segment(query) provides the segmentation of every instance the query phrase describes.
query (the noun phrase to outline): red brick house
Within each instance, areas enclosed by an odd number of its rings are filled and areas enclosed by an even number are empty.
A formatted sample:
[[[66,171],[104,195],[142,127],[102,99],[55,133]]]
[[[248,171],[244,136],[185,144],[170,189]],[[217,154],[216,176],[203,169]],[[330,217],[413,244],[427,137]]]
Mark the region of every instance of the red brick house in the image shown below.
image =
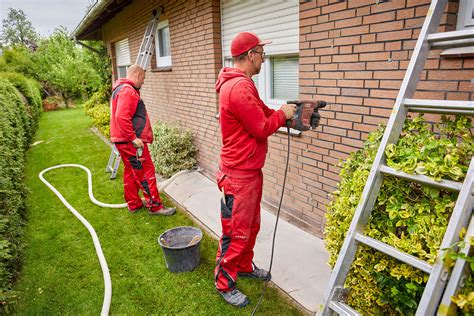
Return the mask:
[[[289,0],[259,1],[215,0],[165,1],[99,0],[75,30],[75,36],[80,40],[103,40],[112,59],[115,79],[123,74],[126,67],[134,62],[152,9],[164,6],[157,35],[156,52],[152,59],[142,94],[153,121],[179,122],[182,126],[192,130],[199,150],[197,161],[211,179],[219,165],[220,135],[217,119],[218,98],[213,85],[222,66],[231,64],[229,48],[233,36],[240,31],[255,31],[261,38],[273,40],[273,44],[266,47],[267,60],[261,74],[254,78],[262,99],[271,106],[277,106],[289,99],[320,99],[331,103],[322,113],[322,125],[315,130],[292,136],[292,146],[284,210],[286,219],[321,238],[324,222],[325,205],[329,202],[328,195],[337,187],[339,170],[338,162],[361,147],[368,133],[389,117],[418,35],[431,0],[325,0],[307,1]],[[431,52],[414,98],[424,99],[474,100],[474,48],[465,49],[435,50]],[[278,133],[270,138],[269,151],[265,167],[264,202],[270,210],[277,204],[283,178],[286,149],[286,134]],[[474,28],[474,0],[450,0],[439,31]]]

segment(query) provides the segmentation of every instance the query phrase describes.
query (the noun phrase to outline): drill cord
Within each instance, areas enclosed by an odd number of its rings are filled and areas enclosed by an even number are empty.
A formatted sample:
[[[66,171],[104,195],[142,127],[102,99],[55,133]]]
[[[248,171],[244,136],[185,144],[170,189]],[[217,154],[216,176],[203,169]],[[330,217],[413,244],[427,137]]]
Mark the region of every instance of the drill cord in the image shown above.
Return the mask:
[[[274,254],[274,250],[276,234],[280,213],[282,204],[287,176],[289,162],[290,148],[290,128],[288,122],[287,125],[288,142],[287,151],[287,156],[284,177],[282,186],[282,190],[279,203],[274,229],[272,243],[271,252],[271,256],[268,273],[270,274],[272,267]],[[262,292],[258,301],[251,315],[254,316],[258,308],[262,301],[268,285],[269,280],[266,280]]]

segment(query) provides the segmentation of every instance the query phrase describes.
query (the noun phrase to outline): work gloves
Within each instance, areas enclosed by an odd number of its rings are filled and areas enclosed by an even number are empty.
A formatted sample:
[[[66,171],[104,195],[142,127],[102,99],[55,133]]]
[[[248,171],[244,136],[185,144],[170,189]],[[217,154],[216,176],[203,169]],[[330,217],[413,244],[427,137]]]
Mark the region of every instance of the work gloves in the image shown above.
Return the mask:
[[[292,119],[296,110],[296,105],[294,104],[283,104],[280,108],[285,114],[287,120],[288,120]]]

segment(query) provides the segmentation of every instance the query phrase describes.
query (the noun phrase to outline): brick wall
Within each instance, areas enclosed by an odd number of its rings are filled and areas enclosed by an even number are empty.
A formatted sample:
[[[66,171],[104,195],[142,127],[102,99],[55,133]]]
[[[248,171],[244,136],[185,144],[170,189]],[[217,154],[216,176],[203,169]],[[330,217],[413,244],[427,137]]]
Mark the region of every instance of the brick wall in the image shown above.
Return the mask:
[[[110,54],[113,58],[113,42],[126,38],[129,39],[132,64],[136,59],[139,47],[152,10],[160,6],[164,6],[164,13],[160,20],[167,19],[169,23],[171,47],[172,71],[164,71],[148,70],[145,83],[141,90],[142,97],[147,107],[152,123],[158,121],[177,123],[184,127],[192,130],[198,150],[198,164],[210,174],[214,174],[217,168],[220,146],[220,138],[217,121],[214,117],[217,111],[217,97],[214,87],[218,72],[222,66],[220,27],[220,5],[218,0],[166,1],[135,1],[107,23],[102,29],[104,41],[107,45]],[[156,60],[154,56],[151,61],[152,68],[156,68]]]
[[[319,0],[300,3],[300,97],[326,100],[332,104],[322,111],[322,126],[315,131],[306,132],[301,138],[293,138],[290,160],[288,190],[285,199],[286,218],[316,234],[321,235],[324,219],[325,205],[329,202],[327,194],[335,190],[340,169],[337,165],[339,160],[345,160],[349,154],[361,147],[369,132],[375,129],[379,123],[386,122],[392,109],[413,49],[431,1],[427,0],[393,0],[376,4],[376,0]],[[473,100],[474,85],[471,81],[474,77],[474,58],[440,58],[440,50],[431,51],[414,98],[427,99]],[[271,140],[269,158],[266,169],[265,196],[267,201],[276,205],[282,179],[286,142],[285,136],[274,136]],[[448,13],[443,17],[441,31],[453,31],[456,23],[457,1],[451,1],[446,9]]]
[[[321,127],[314,131],[305,132],[301,137],[292,137],[288,177],[282,215],[290,222],[318,236],[322,236],[325,208],[329,201],[328,194],[335,190],[339,179],[339,162],[361,147],[369,132],[375,129],[379,123],[386,122],[391,111],[430,2],[429,0],[394,0],[377,4],[375,0],[319,0],[300,3],[300,97],[325,100],[331,103],[322,113]],[[213,118],[219,103],[213,86],[221,65],[220,10],[218,0],[168,1],[133,1],[103,27],[103,36],[112,55],[113,43],[128,36],[133,60],[136,56],[151,10],[161,4],[169,21],[171,42],[172,72],[149,72],[142,93],[153,121],[179,122],[183,126],[192,130],[199,150],[198,160],[201,167],[212,179],[219,160],[220,134],[217,121]],[[415,98],[473,100],[474,58],[451,59],[440,58],[440,51],[432,51],[426,65]],[[287,146],[287,134],[276,134],[270,137],[268,157],[264,170],[264,206],[274,211],[278,203],[282,185]],[[452,30],[456,22],[457,1],[451,0],[441,31]]]

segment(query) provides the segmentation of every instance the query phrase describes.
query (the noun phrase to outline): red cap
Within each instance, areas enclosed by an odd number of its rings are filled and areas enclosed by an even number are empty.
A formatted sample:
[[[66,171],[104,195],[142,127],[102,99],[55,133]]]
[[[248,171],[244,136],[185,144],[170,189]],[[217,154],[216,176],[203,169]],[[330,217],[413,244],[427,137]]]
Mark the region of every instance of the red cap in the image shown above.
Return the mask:
[[[262,41],[257,35],[251,32],[239,32],[232,41],[231,46],[231,55],[234,57],[238,56],[254,48],[259,45],[263,46],[264,45],[272,43],[272,41],[266,40]]]

